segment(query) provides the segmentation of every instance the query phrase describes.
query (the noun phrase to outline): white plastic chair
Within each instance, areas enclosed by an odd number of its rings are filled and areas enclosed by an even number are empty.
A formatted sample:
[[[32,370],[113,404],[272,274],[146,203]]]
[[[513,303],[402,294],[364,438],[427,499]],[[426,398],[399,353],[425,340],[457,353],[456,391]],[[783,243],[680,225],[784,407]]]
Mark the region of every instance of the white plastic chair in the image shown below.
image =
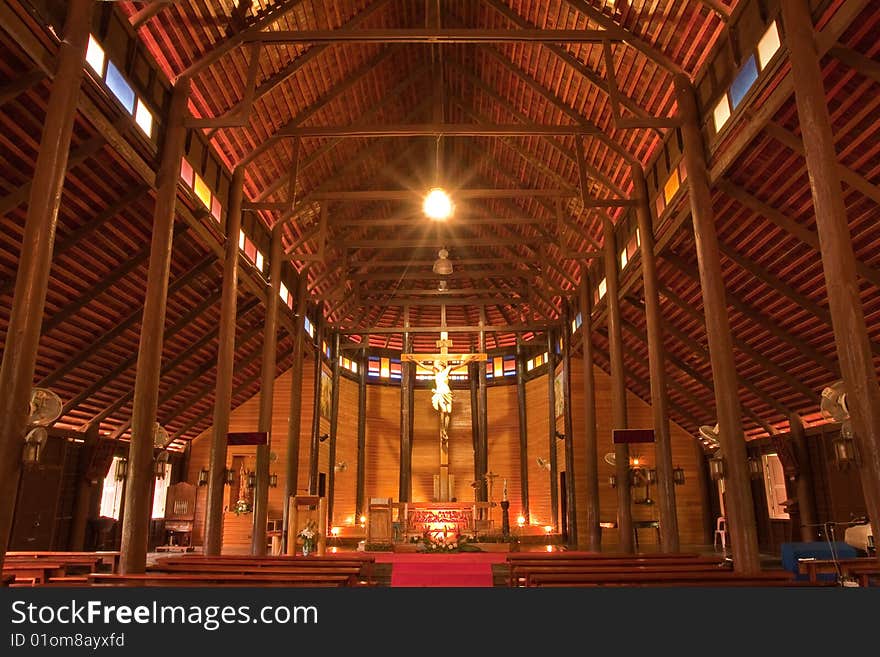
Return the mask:
[[[726,520],[725,516],[719,516],[716,521],[716,529],[714,533],[713,548],[718,546],[719,541],[721,546],[722,550],[726,550],[727,537]]]

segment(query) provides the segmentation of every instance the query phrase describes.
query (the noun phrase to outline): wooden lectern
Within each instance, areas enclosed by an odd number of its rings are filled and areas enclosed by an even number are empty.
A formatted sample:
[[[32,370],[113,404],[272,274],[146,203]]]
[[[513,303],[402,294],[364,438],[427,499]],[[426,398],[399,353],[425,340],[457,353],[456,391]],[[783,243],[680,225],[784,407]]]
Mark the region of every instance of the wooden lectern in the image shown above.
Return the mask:
[[[391,498],[371,498],[368,510],[368,516],[366,538],[366,544],[390,544],[393,540],[393,528],[392,513],[393,507]]]
[[[326,547],[327,522],[326,498],[315,495],[301,495],[291,497],[289,501],[289,516],[287,550],[287,555],[296,555],[299,532],[304,528],[309,519],[314,520],[317,526],[317,538],[316,543],[318,556],[324,556]]]

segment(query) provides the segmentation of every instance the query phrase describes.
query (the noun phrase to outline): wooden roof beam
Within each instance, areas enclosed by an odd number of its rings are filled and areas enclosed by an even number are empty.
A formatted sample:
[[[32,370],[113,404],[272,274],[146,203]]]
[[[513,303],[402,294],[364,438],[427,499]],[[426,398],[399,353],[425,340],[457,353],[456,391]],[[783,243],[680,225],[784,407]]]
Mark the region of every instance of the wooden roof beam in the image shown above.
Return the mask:
[[[838,43],[830,49],[830,54],[844,64],[868,78],[880,83],[880,63],[866,56],[859,52],[845,46],[842,44]]]
[[[258,41],[268,45],[313,43],[326,44],[404,43],[411,44],[472,44],[505,43],[592,43],[607,40],[622,40],[633,36],[618,25],[604,29],[598,30],[525,29],[512,30],[477,28],[408,28],[341,30],[288,30],[248,32],[243,39],[244,43]]]

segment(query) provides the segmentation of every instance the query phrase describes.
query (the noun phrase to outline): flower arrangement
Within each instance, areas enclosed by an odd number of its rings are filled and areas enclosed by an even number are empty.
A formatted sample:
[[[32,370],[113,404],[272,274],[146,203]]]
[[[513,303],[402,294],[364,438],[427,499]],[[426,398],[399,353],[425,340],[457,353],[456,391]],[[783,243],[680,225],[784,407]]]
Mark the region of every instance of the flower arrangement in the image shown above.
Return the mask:
[[[242,498],[237,501],[233,507],[232,510],[236,515],[240,515],[245,513],[249,513],[252,511],[252,507],[251,503],[247,500]]]
[[[453,552],[480,552],[480,548],[469,543],[467,537],[453,532],[444,532],[442,533],[427,531],[423,535],[419,545],[418,550],[422,552],[446,553]]]
[[[303,545],[303,555],[305,556],[314,551],[317,538],[317,523],[313,520],[309,520],[305,527],[298,532],[298,537],[302,539]]]

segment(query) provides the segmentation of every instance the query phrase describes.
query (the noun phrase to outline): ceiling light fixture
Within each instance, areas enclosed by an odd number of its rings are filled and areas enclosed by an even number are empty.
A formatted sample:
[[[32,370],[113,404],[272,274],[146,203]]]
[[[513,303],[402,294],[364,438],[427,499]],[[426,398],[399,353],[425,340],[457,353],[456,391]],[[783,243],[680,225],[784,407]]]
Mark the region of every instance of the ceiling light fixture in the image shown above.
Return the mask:
[[[438,258],[433,265],[433,273],[440,275],[448,275],[452,273],[453,269],[451,261],[448,260],[448,251],[445,249],[441,249],[438,254]]]
[[[430,189],[423,202],[423,211],[428,218],[441,221],[448,219],[453,213],[454,207],[451,199],[447,192],[440,187]]]

